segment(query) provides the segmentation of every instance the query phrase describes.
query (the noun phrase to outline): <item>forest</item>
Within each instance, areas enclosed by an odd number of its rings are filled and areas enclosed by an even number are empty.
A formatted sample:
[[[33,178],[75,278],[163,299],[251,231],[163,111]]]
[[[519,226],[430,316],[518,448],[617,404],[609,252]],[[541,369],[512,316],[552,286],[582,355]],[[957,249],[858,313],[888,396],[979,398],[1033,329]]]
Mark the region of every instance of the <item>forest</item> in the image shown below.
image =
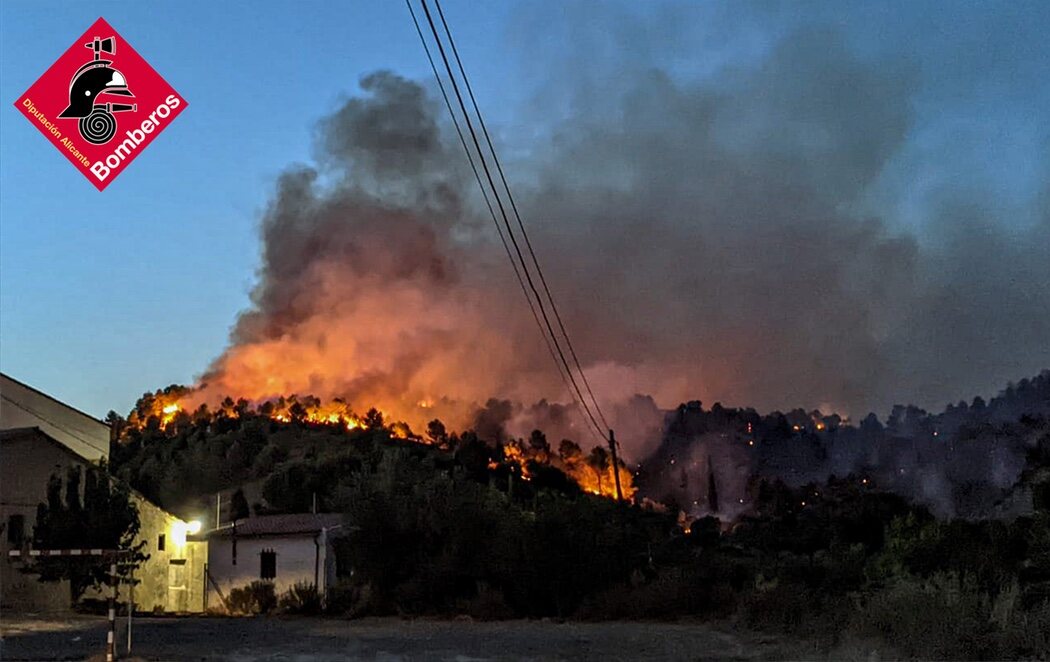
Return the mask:
[[[650,458],[622,469],[634,480],[623,500],[582,486],[563,467],[581,465],[601,477],[610,471],[609,459],[567,440],[552,445],[538,429],[528,439],[484,438],[472,431],[449,432],[436,420],[421,437],[387,423],[373,410],[356,425],[310,420],[311,400],[278,403],[294,415],[275,419],[272,409],[229,401],[218,411],[200,410],[170,418],[150,414],[169,392],[147,393],[128,417],[110,416],[120,431],[111,455],[114,474],[176,513],[203,507],[218,493],[234,494],[240,515],[318,510],[343,513],[354,530],[342,551],[355,567],[325,607],[327,612],[355,617],[381,614],[582,619],[727,619],[755,628],[817,642],[829,651],[878,648],[884,655],[987,659],[1050,656],[1050,371],[1009,386],[993,400],[954,404],[938,415],[913,407],[896,407],[884,423],[872,414],[855,426],[839,417],[800,410],[761,416],[752,411],[689,403],[667,413],[661,442]]]

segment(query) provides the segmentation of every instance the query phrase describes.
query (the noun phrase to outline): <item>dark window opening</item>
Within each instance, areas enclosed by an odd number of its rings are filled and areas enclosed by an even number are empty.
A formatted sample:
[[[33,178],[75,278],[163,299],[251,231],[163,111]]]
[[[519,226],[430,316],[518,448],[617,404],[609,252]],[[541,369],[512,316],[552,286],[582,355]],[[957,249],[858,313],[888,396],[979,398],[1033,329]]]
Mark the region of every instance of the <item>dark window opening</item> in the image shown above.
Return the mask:
[[[260,556],[260,577],[263,579],[274,579],[276,576],[276,552],[271,549],[269,550],[263,550]]]
[[[336,578],[349,578],[353,576],[353,559],[352,550],[348,541],[344,538],[337,538],[333,543],[335,562]]]
[[[12,545],[21,545],[24,539],[25,520],[24,515],[18,514],[14,514],[9,517],[7,528],[7,540]]]
[[[165,551],[166,543],[166,535],[161,533],[158,537],[157,547],[159,551]]]

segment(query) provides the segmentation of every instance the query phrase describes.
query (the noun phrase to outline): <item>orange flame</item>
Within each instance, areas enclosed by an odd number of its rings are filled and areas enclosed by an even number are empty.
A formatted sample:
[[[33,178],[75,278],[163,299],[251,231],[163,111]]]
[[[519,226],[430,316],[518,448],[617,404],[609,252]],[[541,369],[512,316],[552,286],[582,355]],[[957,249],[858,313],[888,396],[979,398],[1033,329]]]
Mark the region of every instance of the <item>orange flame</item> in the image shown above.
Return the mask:
[[[558,468],[573,480],[584,492],[608,498],[616,498],[616,473],[619,474],[621,491],[624,499],[631,500],[637,491],[633,483],[633,475],[622,462],[615,473],[610,460],[603,466],[595,466],[581,456],[573,458],[564,458],[552,453],[548,450],[540,450],[529,447],[519,441],[511,441],[503,446],[504,461],[519,465],[522,478],[527,481],[533,479],[528,467],[529,460]]]
[[[129,427],[139,429],[147,428],[155,420],[161,429],[170,432],[182,421],[187,422],[201,416],[237,418],[247,411],[286,424],[295,422],[342,426],[346,431],[369,428],[368,419],[353,412],[348,405],[340,400],[324,403],[315,398],[290,396],[253,404],[243,400],[236,402],[228,398],[212,408],[201,402],[196,409],[192,390],[176,388],[145,395],[128,417]],[[534,448],[521,441],[511,441],[503,445],[503,461],[516,466],[523,480],[530,481],[534,478],[529,468],[530,462],[557,467],[578,484],[584,492],[609,498],[617,497],[615,475],[619,474],[621,489],[624,499],[631,499],[637,491],[633,484],[633,475],[625,466],[613,467],[608,459],[599,465],[580,455],[568,458],[557,455],[548,448]],[[392,437],[426,443],[404,422],[392,421],[385,411],[378,414]],[[421,408],[432,406],[431,401],[421,401],[416,405]],[[490,462],[489,469],[498,469],[499,462]]]

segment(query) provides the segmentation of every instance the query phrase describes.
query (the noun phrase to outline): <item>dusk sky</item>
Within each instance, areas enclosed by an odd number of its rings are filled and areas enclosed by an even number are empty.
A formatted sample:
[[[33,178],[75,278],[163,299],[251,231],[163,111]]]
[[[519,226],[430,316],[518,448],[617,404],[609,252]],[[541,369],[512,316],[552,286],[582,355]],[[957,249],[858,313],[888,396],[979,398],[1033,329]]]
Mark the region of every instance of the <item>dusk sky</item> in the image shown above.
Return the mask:
[[[59,3],[43,11],[34,3],[4,2],[0,7],[3,34],[0,81],[5,106],[0,118],[3,139],[0,220],[2,227],[2,312],[2,370],[100,417],[110,409],[126,412],[142,392],[175,382],[190,383],[223,348],[238,311],[245,307],[258,259],[258,219],[280,171],[292,162],[310,160],[314,123],[355,89],[361,74],[385,67],[418,78],[431,75],[406,8],[396,1],[324,6],[298,3]],[[101,195],[11,105],[98,16],[106,18],[189,103],[190,109]],[[516,67],[515,47],[503,42],[509,9],[495,5],[469,18],[457,2],[446,8],[462,32],[464,51],[479,53],[473,60],[479,87],[505,96],[499,62]]]
[[[291,165],[316,161],[318,121],[336,112],[367,74],[385,69],[432,90],[434,82],[406,8],[401,2],[303,3],[58,3],[45,9],[37,2],[0,3],[0,138],[0,365],[4,372],[100,417],[112,408],[125,414],[140,394],[173,383],[191,383],[225,350],[238,313],[248,308],[260,263],[259,224],[279,175]],[[791,34],[826,35],[865,68],[901,86],[902,137],[882,152],[862,190],[848,197],[851,218],[877,217],[890,234],[904,234],[917,242],[920,259],[971,257],[951,284],[976,279],[974,306],[1026,292],[991,319],[971,315],[964,296],[945,306],[963,329],[954,360],[982,365],[982,377],[960,372],[957,379],[902,381],[901,394],[930,407],[995,389],[1050,366],[1050,313],[1042,306],[1050,286],[1043,260],[1050,226],[1050,2],[862,3],[684,3],[541,4],[449,2],[444,6],[486,118],[495,127],[512,181],[541,181],[551,168],[522,165],[558,152],[559,137],[579,110],[597,105],[622,82],[659,69],[673,84],[718,86],[742,114],[769,99],[753,92],[756,76],[768,74],[771,88],[792,87],[791,73],[763,65]],[[11,105],[100,14],[189,102],[189,107],[105,192],[99,193]],[[987,244],[1008,246],[983,275],[973,236],[963,236],[944,209],[978,209]],[[751,119],[774,137],[799,129],[773,115]],[[984,362],[968,353],[985,344],[1001,344],[1002,352]],[[1016,325],[1016,335],[983,336],[982,324]],[[742,386],[721,396],[746,406],[749,392]],[[810,389],[798,406],[819,406],[821,389]],[[737,70],[750,86],[746,95],[733,88]],[[1000,274],[998,262],[1033,266]],[[933,327],[917,341],[933,344],[940,330]],[[915,369],[936,374],[933,364]]]

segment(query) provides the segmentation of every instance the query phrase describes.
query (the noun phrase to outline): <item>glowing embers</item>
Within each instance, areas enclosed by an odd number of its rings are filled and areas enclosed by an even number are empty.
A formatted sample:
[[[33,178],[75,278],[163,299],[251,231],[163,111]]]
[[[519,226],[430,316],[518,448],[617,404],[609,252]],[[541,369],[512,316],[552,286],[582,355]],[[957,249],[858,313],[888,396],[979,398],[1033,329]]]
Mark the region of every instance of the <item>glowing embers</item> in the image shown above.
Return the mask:
[[[171,387],[142,397],[129,416],[127,430],[154,430],[173,435],[192,426],[202,425],[208,427],[242,419],[261,418],[285,425],[332,426],[348,431],[384,429],[391,437],[423,444],[437,443],[437,437],[422,437],[414,432],[408,424],[392,419],[387,413],[374,408],[361,415],[354,412],[346,402],[340,399],[324,402],[313,396],[286,396],[254,403],[242,398],[237,400],[227,397],[217,404],[200,402],[201,391],[182,387]],[[513,440],[501,445],[502,457],[489,461],[488,468],[496,472],[504,464],[524,481],[534,481],[540,466],[556,468],[565,474],[585,492],[608,498],[617,498],[616,483],[617,471],[624,498],[631,499],[636,492],[633,475],[622,462],[615,468],[608,450],[598,445],[587,454],[575,443],[564,439],[557,450],[552,450],[543,435],[527,440]],[[430,400],[421,400],[415,406],[427,410],[435,404]]]

